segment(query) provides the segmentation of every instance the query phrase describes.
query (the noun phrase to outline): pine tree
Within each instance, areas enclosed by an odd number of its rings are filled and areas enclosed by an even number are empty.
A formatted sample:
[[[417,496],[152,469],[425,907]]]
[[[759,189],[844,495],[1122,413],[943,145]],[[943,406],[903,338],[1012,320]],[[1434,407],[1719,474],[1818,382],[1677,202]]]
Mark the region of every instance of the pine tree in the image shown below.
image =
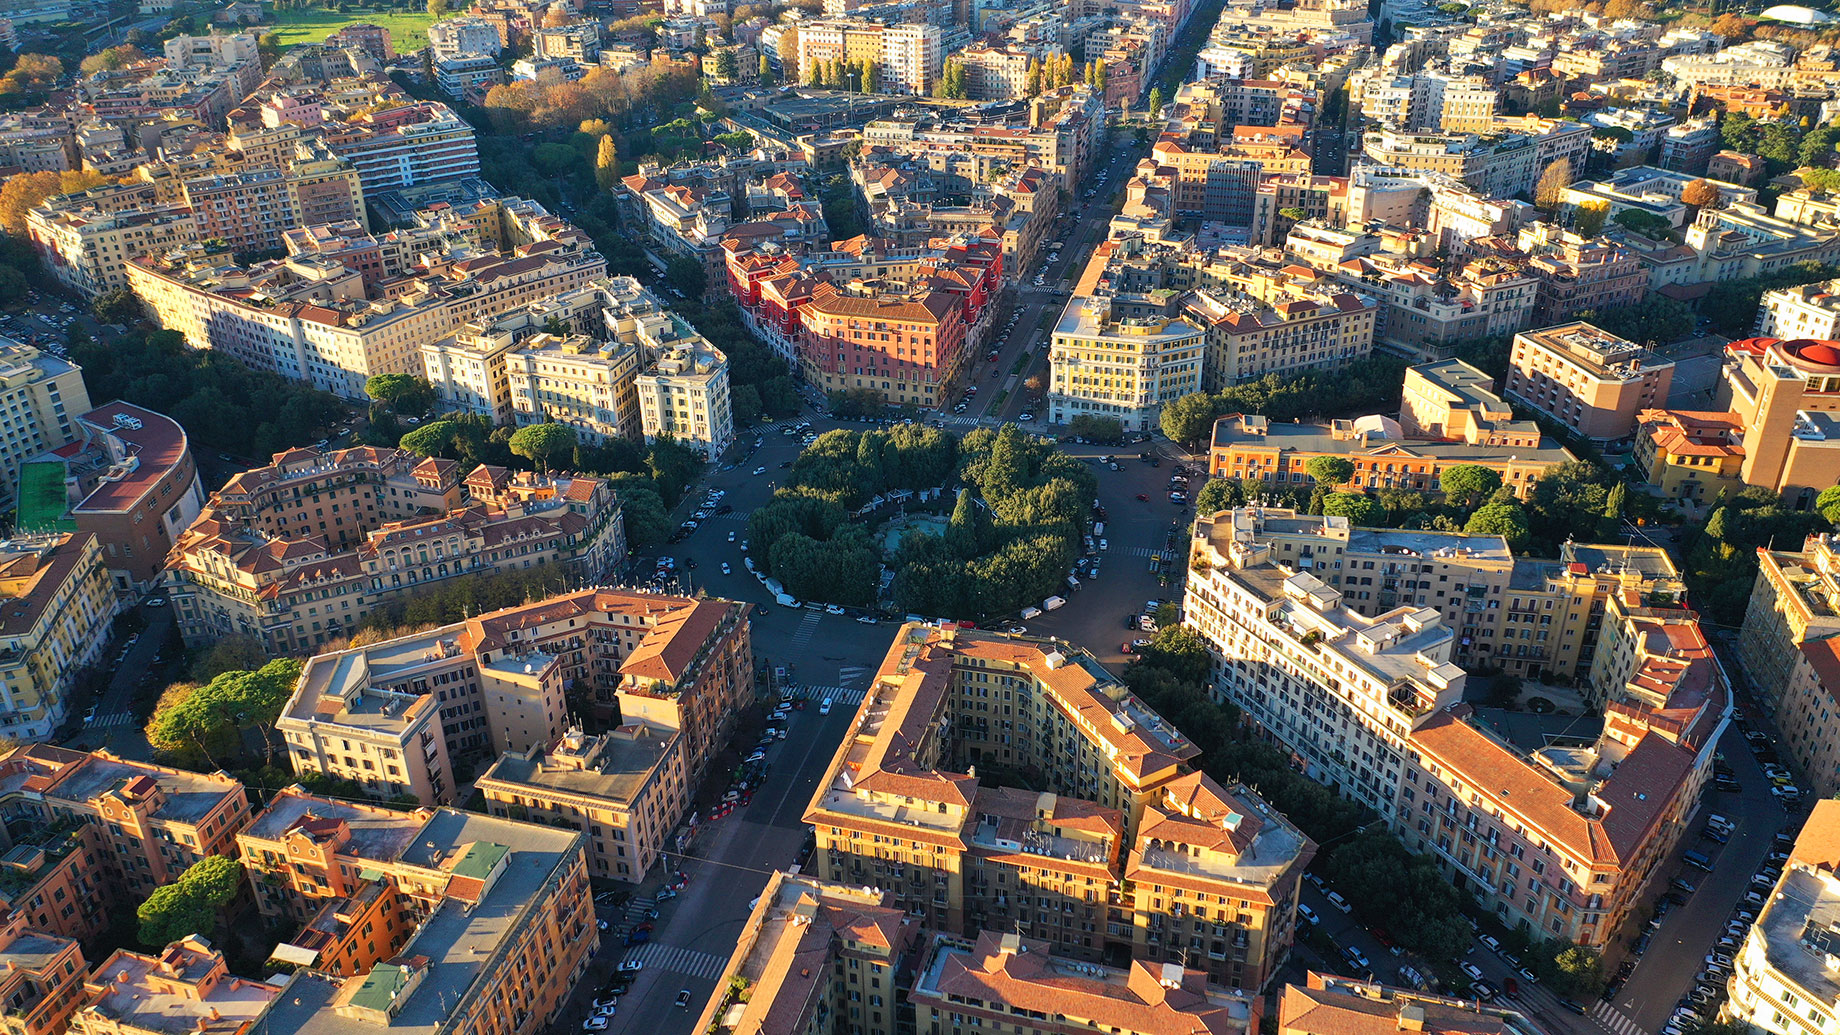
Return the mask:
[[[602,189],[609,192],[613,191],[619,183],[619,163],[615,141],[610,134],[604,134],[600,137],[596,165],[596,175],[597,181]]]

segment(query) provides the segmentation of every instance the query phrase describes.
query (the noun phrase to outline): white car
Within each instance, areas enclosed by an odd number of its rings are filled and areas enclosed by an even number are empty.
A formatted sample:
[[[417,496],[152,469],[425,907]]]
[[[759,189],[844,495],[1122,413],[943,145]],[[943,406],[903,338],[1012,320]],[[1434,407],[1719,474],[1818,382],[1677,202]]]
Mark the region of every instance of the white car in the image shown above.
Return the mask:
[[[1342,895],[1337,891],[1327,891],[1325,896],[1332,906],[1344,913],[1350,913],[1352,907]]]
[[[766,469],[764,466],[760,466],[753,469],[752,474],[755,476],[759,476],[766,473]]]
[[[844,615],[847,611],[841,606],[833,604],[827,604],[824,609],[827,614],[834,615]]]
[[[720,570],[722,574],[727,575],[731,573],[730,565],[726,562],[722,562],[720,565]]]
[[[1483,974],[1481,970],[1474,963],[1467,961],[1462,961],[1459,965],[1460,970],[1472,980],[1482,980]]]
[[[1299,903],[1297,909],[1298,915],[1303,919],[1312,925],[1316,925],[1320,924],[1320,918],[1311,907],[1303,903]]]

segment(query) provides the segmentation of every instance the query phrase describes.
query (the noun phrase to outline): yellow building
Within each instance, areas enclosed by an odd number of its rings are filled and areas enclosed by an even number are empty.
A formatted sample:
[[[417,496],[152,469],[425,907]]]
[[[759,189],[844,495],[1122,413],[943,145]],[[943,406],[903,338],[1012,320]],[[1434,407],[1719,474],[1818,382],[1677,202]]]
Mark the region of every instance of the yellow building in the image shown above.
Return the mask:
[[[88,532],[57,535],[15,537],[0,554],[0,598],[7,602],[0,620],[0,697],[5,706],[4,718],[0,718],[0,734],[28,740],[49,738],[69,715],[68,695],[79,670],[101,658],[115,607],[112,583],[96,537]]]
[[[1635,464],[1644,472],[1646,480],[1662,498],[1689,504],[1708,504],[1724,492],[1734,493],[1744,487],[1744,423],[1737,413],[1656,409],[1642,411],[1634,453]]]
[[[670,726],[635,720],[593,737],[573,728],[552,747],[505,753],[475,783],[490,814],[529,821],[581,827],[588,837],[589,865],[594,877],[637,883],[643,878],[668,846],[666,839],[689,806],[691,787],[686,777],[685,750],[678,731]]]
[[[1740,476],[1745,484],[1764,486],[1783,493],[1791,506],[1806,509],[1822,489],[1840,483],[1840,412],[1840,342],[1812,339],[1782,341],[1772,338],[1754,338],[1728,344],[1717,404],[1735,414],[1743,427]]]
[[[616,341],[602,342],[584,335],[554,336],[540,332],[495,356],[501,361],[514,419],[520,426],[555,421],[574,429],[580,441],[599,446],[611,439],[637,439],[640,419],[633,387],[639,364],[639,348]],[[481,363],[491,363],[492,355],[480,356]]]
[[[1753,690],[1775,722],[1780,747],[1809,782],[1813,796],[1825,798],[1840,792],[1840,544],[1825,534],[1808,538],[1802,552],[1758,550],[1759,570],[1738,640],[1738,657]]]
[[[1050,423],[1064,424],[1081,415],[1117,419],[1126,431],[1150,431],[1156,427],[1163,406],[1185,395],[1201,391],[1208,346],[1206,329],[1177,306],[1174,296],[1164,298],[1166,313],[1141,313],[1108,297],[1081,294],[1064,310],[1053,331],[1050,348],[1051,376],[1047,397]],[[1102,267],[1105,260],[1095,253],[1092,263]],[[1093,275],[1090,265],[1081,288]]]
[[[78,418],[92,409],[80,366],[30,346],[0,335],[0,410],[12,418],[0,423],[0,504],[15,504],[20,466],[27,460],[80,438]]]

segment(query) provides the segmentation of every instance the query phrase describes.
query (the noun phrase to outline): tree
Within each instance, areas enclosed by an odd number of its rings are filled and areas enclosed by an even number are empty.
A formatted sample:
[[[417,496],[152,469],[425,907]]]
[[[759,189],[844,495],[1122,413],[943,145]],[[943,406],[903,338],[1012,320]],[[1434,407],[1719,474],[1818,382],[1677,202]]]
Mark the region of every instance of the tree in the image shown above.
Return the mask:
[[[1329,489],[1346,484],[1352,479],[1355,473],[1355,467],[1351,462],[1341,457],[1325,456],[1316,456],[1305,463],[1305,471],[1319,484]]]
[[[1159,423],[1165,435],[1171,440],[1191,448],[1205,437],[1210,435],[1216,416],[1214,400],[1205,393],[1190,393],[1165,406],[1161,414]]]
[[[139,936],[144,945],[157,949],[192,935],[208,936],[214,933],[225,908],[239,892],[243,879],[243,865],[228,856],[214,855],[201,859],[186,869],[174,883],[156,889],[136,910],[140,921]]]
[[[1549,211],[1556,210],[1564,198],[1565,191],[1572,182],[1573,172],[1569,159],[1562,158],[1548,165],[1539,178],[1535,188],[1535,204]]]
[[[1039,95],[1043,88],[1043,71],[1041,63],[1038,59],[1031,58],[1026,67],[1024,92],[1026,97],[1032,98]]]
[[[458,455],[446,456],[453,450],[455,435],[459,427],[455,421],[442,420],[427,423],[403,435],[398,442],[399,448],[427,457],[445,456],[449,459],[458,459]]]
[[[1711,31],[1723,37],[1727,45],[1740,41],[1749,35],[1749,25],[1741,14],[1727,12],[1714,19],[1710,27]]]
[[[1697,210],[1709,207],[1714,208],[1721,207],[1723,200],[1722,191],[1704,178],[1697,178],[1682,186],[1681,201]]]
[[[231,635],[218,638],[208,650],[194,657],[189,672],[191,679],[203,683],[208,683],[224,673],[236,671],[252,671],[262,668],[270,659],[261,642],[253,637],[242,635]]]
[[[757,77],[760,85],[769,87],[775,85],[776,80],[771,62],[768,56],[764,53],[759,56]]]
[[[1826,488],[1815,499],[1815,509],[1832,524],[1840,525],[1840,484]]]
[[[1163,94],[1160,86],[1153,86],[1150,92],[1148,100],[1149,112],[1152,119],[1160,117],[1163,104]]]
[[[141,303],[134,293],[126,289],[114,289],[101,294],[91,304],[92,313],[101,323],[128,325],[133,324],[141,318],[143,311]]]
[[[575,447],[577,437],[574,429],[566,425],[550,422],[521,427],[510,437],[509,448],[515,454],[529,459],[542,471],[547,472],[551,464],[557,457],[571,453]]]
[[[1588,238],[1597,236],[1601,231],[1608,217],[1608,203],[1595,202],[1578,205],[1574,216],[1573,228],[1580,235]]]
[[[1674,227],[1667,219],[1639,209],[1626,208],[1614,217],[1614,222],[1646,237],[1656,240],[1675,240]]]
[[[1572,945],[1555,954],[1553,958],[1553,972],[1560,991],[1587,996],[1595,995],[1602,990],[1605,981],[1601,956],[1595,950],[1582,946]]]
[[[1523,547],[1530,535],[1526,511],[1518,504],[1502,502],[1485,504],[1471,515],[1463,529],[1465,533],[1479,535],[1497,535],[1503,537],[1510,547],[1517,549]]]
[[[7,178],[4,185],[0,185],[0,226],[9,232],[22,237],[26,234],[26,213],[54,195],[81,191],[112,182],[109,178],[88,170],[73,170],[62,172],[45,172],[17,174]]]
[[[131,45],[122,45],[108,48],[84,59],[80,64],[80,71],[86,76],[102,71],[109,71],[122,68],[144,59],[144,55],[138,48]]]
[[[448,0],[428,0],[426,7],[429,15],[438,20],[448,16],[450,9]]]
[[[1322,513],[1326,515],[1346,517],[1352,526],[1363,527],[1376,527],[1384,520],[1385,512],[1379,503],[1362,492],[1337,492],[1328,494],[1323,500]]]
[[[668,259],[665,277],[668,284],[690,299],[701,298],[706,288],[705,273],[703,265],[695,259],[680,255]]]
[[[599,138],[596,162],[596,181],[603,191],[612,192],[618,187],[620,180],[620,167],[617,146],[611,134],[604,134]]]
[[[1502,486],[1502,479],[1498,472],[1490,468],[1472,464],[1464,464],[1447,469],[1440,477],[1440,485],[1447,499],[1464,506],[1475,506]]]
[[[1245,494],[1237,480],[1219,477],[1208,480],[1197,494],[1195,499],[1196,511],[1198,515],[1210,515],[1245,504]]]
[[[426,414],[436,401],[436,390],[430,381],[423,377],[409,374],[394,373],[375,375],[367,379],[364,392],[372,399],[386,404],[395,412],[402,415],[419,417]]]

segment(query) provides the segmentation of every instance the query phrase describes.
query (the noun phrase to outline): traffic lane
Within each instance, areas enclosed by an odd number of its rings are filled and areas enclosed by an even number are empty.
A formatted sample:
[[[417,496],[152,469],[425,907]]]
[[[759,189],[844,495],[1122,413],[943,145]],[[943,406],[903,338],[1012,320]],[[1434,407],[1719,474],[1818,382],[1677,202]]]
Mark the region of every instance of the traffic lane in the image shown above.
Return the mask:
[[[1064,638],[1089,650],[1107,666],[1121,666],[1131,659],[1120,649],[1125,642],[1148,635],[1123,624],[1127,613],[1138,614],[1150,598],[1180,602],[1179,578],[1163,587],[1149,570],[1150,553],[1174,554],[1174,571],[1180,575],[1190,510],[1169,504],[1162,488],[1174,466],[1166,462],[1159,469],[1135,458],[1142,447],[1109,448],[1068,444],[1062,447],[1082,460],[1095,457],[1116,458],[1120,471],[1097,466],[1100,506],[1106,509],[1105,532],[1108,548],[1093,555],[1100,560],[1101,575],[1097,580],[1084,580],[1080,591],[1059,594],[1068,600],[1065,606],[1026,623],[1033,632]],[[1177,535],[1174,550],[1165,545],[1173,521]],[[1147,503],[1135,500],[1137,494],[1147,495]]]
[[[1783,828],[1789,818],[1766,788],[1770,785],[1747,743],[1734,727],[1721,741],[1721,752],[1742,787],[1737,796],[1709,791],[1683,840],[1683,850],[1693,847],[1713,857],[1714,869],[1709,873],[1681,866],[1676,855],[1661,873],[1668,880],[1682,873],[1698,890],[1668,915],[1613,1005],[1648,1031],[1655,1031],[1668,1019],[1680,997],[1692,987],[1708,953],[1723,933],[1728,918],[1749,890],[1749,882],[1771,850],[1775,834]],[[1736,824],[1728,843],[1722,846],[1699,837],[1706,815],[1717,812]]]

